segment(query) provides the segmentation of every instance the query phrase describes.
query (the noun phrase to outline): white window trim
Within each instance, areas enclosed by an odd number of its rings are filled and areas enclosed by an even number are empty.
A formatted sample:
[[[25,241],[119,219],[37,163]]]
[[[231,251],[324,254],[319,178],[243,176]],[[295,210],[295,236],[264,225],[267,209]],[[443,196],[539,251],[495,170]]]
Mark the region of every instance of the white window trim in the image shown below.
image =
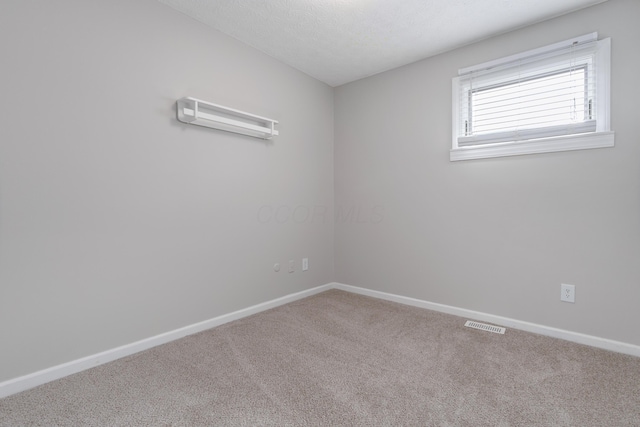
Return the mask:
[[[462,147],[458,146],[458,131],[459,98],[460,77],[455,77],[452,82],[452,147],[450,151],[450,161],[455,161],[553,152],[600,148],[614,147],[614,133],[610,128],[610,38],[599,40],[597,82],[599,99],[596,106],[596,132],[533,139],[522,141],[514,141],[489,144],[481,144]],[[520,59],[550,49],[556,48],[574,41],[592,38],[597,39],[597,32],[558,43],[546,47],[525,52],[460,70],[460,74],[479,69],[484,69]]]

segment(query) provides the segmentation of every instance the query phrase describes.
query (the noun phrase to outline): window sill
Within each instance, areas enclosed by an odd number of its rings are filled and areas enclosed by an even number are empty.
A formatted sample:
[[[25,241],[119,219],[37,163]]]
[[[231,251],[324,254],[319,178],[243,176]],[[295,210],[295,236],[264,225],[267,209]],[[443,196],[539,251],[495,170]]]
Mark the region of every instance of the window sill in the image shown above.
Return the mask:
[[[597,132],[545,138],[523,141],[487,144],[470,147],[455,148],[450,150],[450,161],[456,161],[509,156],[542,153],[611,147],[614,146],[614,131],[607,131],[605,132]]]

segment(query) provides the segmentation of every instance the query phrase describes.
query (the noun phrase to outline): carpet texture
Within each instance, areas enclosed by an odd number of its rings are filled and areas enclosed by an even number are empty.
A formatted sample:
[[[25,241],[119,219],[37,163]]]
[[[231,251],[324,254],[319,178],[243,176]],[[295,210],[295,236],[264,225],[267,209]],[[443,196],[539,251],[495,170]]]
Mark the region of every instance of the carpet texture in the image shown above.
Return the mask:
[[[0,426],[321,426],[342,425],[365,426],[640,426],[640,359],[508,328],[505,336],[463,327],[463,318],[397,304],[336,290],[332,290],[142,352],[0,400]]]

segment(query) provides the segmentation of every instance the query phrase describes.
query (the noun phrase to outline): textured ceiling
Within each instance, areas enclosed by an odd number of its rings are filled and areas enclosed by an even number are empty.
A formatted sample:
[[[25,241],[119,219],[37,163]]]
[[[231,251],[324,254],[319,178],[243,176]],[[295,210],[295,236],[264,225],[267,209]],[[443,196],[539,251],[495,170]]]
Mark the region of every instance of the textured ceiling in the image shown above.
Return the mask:
[[[159,0],[175,9],[264,52],[332,86],[336,86],[419,60],[472,42],[602,2],[607,0]]]

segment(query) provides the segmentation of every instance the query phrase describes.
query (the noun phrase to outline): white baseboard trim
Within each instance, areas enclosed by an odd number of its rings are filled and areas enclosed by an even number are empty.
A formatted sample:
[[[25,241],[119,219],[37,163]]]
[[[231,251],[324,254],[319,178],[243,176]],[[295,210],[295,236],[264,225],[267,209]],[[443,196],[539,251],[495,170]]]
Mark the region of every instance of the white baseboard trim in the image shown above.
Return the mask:
[[[518,320],[484,313],[426,301],[368,289],[353,286],[339,283],[332,283],[331,287],[337,289],[411,306],[418,307],[481,321],[547,336],[611,351],[625,354],[640,357],[640,346],[612,340],[589,335]]]
[[[191,325],[89,356],[52,367],[0,383],[0,398],[6,397],[72,374],[140,352],[159,345],[273,308],[329,290],[336,289],[411,306],[422,308],[491,323],[502,326],[539,334],[616,352],[640,357],[640,346],[597,337],[518,320],[397,295],[334,282],[292,294]]]
[[[162,344],[218,326],[239,319],[273,308],[304,298],[314,295],[332,288],[332,284],[327,284],[292,294],[207,320],[119,347],[72,361],[6,381],[0,383],[0,398],[6,397],[72,374],[137,353]]]

